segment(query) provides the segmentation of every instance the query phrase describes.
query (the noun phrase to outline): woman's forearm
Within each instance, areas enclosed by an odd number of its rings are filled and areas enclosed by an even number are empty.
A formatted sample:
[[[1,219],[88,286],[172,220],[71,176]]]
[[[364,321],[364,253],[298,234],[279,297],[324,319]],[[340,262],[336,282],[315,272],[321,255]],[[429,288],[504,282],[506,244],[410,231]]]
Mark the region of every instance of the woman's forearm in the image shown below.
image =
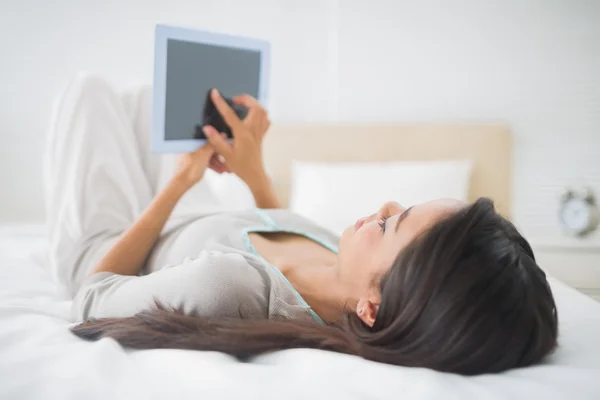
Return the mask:
[[[117,242],[100,261],[89,275],[100,272],[110,272],[122,275],[136,275],[144,265],[165,224],[173,210],[179,200],[188,189],[188,185],[180,179],[173,179],[154,199],[150,205],[138,219],[122,236]]]
[[[257,208],[268,209],[281,208],[281,204],[278,198],[273,185],[270,179],[266,173],[258,175],[253,181],[247,183],[250,189],[254,198]]]

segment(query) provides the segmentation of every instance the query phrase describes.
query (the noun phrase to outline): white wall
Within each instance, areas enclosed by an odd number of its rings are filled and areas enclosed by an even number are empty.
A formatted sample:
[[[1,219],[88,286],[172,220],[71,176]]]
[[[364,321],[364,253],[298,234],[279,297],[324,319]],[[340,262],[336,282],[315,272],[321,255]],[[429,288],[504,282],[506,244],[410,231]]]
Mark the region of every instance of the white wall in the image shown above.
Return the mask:
[[[352,121],[496,121],[509,123],[515,135],[514,184],[514,218],[536,241],[553,242],[562,235],[556,216],[556,208],[563,186],[585,184],[594,186],[600,198],[600,2],[575,0],[548,1],[536,0],[491,1],[487,0],[417,1],[376,0],[340,2],[339,93],[339,118]],[[600,234],[593,241],[600,244]],[[377,106],[364,106],[373,101]]]
[[[592,184],[600,197],[600,2],[592,0],[451,0],[406,1],[402,0],[330,0],[176,1],[158,0],[136,1],[38,1],[14,1],[0,13],[0,26],[11,35],[0,35],[0,47],[5,52],[0,68],[0,139],[0,174],[3,191],[0,206],[0,220],[29,220],[42,218],[40,183],[41,154],[44,130],[49,114],[52,95],[79,69],[89,69],[106,74],[117,83],[150,81],[152,69],[152,34],[154,22],[162,22],[258,36],[272,40],[273,52],[271,110],[274,121],[387,121],[502,122],[510,124],[515,135],[514,211],[517,223],[539,241],[563,240],[556,218],[557,199],[565,185]],[[600,234],[589,240],[600,243]]]
[[[272,56],[271,111],[275,120],[298,121],[326,120],[335,101],[328,96],[328,75],[336,72],[329,70],[328,34],[331,4],[318,0],[285,1],[277,0],[102,0],[22,0],[0,1],[0,48],[3,52],[0,64],[0,179],[2,193],[0,200],[0,221],[39,220],[43,218],[41,183],[42,154],[45,130],[49,119],[54,96],[78,70],[90,70],[104,74],[116,84],[150,83],[152,75],[154,25],[158,22],[265,38],[271,42]]]

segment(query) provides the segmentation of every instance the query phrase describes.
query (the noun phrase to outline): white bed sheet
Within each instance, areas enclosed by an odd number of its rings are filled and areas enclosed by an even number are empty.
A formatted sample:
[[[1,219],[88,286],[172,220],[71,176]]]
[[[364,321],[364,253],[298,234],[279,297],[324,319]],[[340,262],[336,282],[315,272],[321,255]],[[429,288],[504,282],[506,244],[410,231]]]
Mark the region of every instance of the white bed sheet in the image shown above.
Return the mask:
[[[123,398],[128,399],[162,398],[185,399],[231,398],[258,399],[276,398],[379,399],[600,399],[600,304],[554,280],[552,284],[558,304],[560,323],[560,348],[542,365],[495,375],[465,377],[423,369],[396,367],[372,363],[353,357],[312,350],[291,350],[258,357],[251,363],[241,363],[224,354],[171,350],[126,351],[110,339],[88,344],[68,332],[70,301],[62,295],[43,267],[44,232],[42,226],[0,227],[0,398],[87,399]]]

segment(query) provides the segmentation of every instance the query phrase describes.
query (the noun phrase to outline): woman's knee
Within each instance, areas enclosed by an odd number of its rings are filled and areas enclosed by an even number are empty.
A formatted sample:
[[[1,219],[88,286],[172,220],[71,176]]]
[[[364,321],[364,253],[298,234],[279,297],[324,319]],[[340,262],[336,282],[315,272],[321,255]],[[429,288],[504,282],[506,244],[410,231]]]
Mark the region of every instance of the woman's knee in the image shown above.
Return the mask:
[[[118,101],[117,95],[114,89],[108,81],[103,77],[99,75],[90,73],[79,73],[70,82],[66,89],[62,101],[75,102],[72,104],[80,107],[83,106],[94,105],[105,101],[109,99],[113,101]]]

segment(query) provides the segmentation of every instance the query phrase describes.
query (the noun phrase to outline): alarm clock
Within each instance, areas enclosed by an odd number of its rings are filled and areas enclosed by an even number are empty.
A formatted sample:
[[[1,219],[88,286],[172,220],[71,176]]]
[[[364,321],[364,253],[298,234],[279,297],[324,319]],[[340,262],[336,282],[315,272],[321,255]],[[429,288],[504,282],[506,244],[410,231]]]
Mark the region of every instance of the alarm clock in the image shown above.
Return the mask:
[[[559,214],[560,220],[563,227],[568,234],[578,237],[583,237],[591,233],[598,227],[600,219],[598,208],[594,194],[589,188],[582,191],[567,190],[561,199]]]

